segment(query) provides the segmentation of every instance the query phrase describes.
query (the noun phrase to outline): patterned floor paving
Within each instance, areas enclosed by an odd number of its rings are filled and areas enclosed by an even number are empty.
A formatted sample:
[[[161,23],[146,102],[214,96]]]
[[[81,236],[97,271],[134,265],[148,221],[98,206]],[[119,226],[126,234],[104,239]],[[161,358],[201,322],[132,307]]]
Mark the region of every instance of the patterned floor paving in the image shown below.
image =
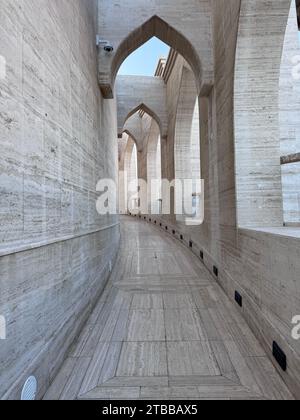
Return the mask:
[[[234,305],[229,300],[207,270],[193,254],[178,242],[155,227],[129,218],[123,218],[122,223],[122,235],[121,250],[111,278],[101,298],[64,364],[45,396],[46,400],[98,400],[102,399],[147,400],[194,399],[199,400],[220,399],[231,400],[292,399],[292,396],[263,350]]]

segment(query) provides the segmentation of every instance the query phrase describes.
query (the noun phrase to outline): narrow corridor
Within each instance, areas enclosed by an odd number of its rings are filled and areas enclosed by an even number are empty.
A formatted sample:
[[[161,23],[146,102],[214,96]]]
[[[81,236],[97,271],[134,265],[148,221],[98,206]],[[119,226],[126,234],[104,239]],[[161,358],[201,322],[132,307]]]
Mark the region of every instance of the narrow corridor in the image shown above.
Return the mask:
[[[119,256],[108,285],[63,366],[46,394],[45,399],[56,400],[85,399],[123,399],[127,400],[144,399],[292,399],[292,396],[234,305],[229,300],[203,265],[188,249],[155,227],[125,216],[121,221],[122,236]]]

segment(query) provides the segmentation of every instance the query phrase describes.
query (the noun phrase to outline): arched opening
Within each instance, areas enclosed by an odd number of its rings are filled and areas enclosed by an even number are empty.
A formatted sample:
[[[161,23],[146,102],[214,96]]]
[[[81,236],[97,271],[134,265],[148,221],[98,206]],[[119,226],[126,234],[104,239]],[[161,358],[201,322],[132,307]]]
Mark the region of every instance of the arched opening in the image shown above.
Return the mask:
[[[201,208],[201,198],[198,187],[200,182],[201,176],[200,149],[200,130],[199,103],[195,85],[195,79],[191,70],[186,67],[183,67],[176,119],[175,134],[174,156],[175,160],[175,179],[181,181],[182,190],[179,192],[184,191],[186,183],[191,181],[190,193],[192,197],[188,198],[184,193],[182,196],[182,206],[183,214],[177,214],[176,218],[178,222],[186,223],[187,219],[191,220],[199,217]],[[181,200],[175,194],[175,201]],[[187,210],[188,214],[184,214]]]
[[[123,130],[125,126],[127,121],[134,115],[138,113],[141,113],[146,114],[154,120],[158,126],[161,134],[162,132],[162,126],[160,118],[158,117],[154,111],[147,106],[145,104],[141,103],[129,112],[129,113],[125,119],[122,129]]]
[[[142,152],[143,150],[147,150],[148,144],[151,134],[155,133],[156,136],[157,132],[160,139],[161,137],[161,129],[156,117],[153,117],[153,112],[148,111],[143,107],[137,109],[134,113],[130,112],[128,119],[126,120],[120,138],[125,134],[126,134],[133,139],[137,146],[137,150]]]
[[[281,74],[282,54],[288,18],[290,11],[290,2],[279,2],[277,12],[279,18],[275,20],[273,8],[266,2],[252,2],[242,1],[241,6],[235,67],[234,110],[235,138],[235,170],[237,217],[238,226],[248,228],[283,227],[283,204],[282,193],[280,132],[279,103],[279,86]]]
[[[151,194],[155,203],[152,208],[154,213],[158,215],[160,207],[161,189],[161,133],[160,128],[155,119],[145,111],[143,107],[131,115],[125,124],[122,137],[119,142],[119,148],[122,143],[124,138],[129,138],[135,143],[137,150],[137,169],[139,181],[139,190],[138,199],[139,209],[141,213],[146,214],[151,212]],[[120,178],[124,178],[123,171],[126,177],[127,169],[120,158],[119,166]],[[143,181],[147,183],[146,186],[141,188],[141,184]],[[157,188],[154,184],[155,179],[158,183]],[[120,181],[121,187],[122,189],[124,182]],[[128,181],[126,185],[131,182],[127,175]],[[153,185],[151,190],[151,181],[153,181]],[[120,196],[124,196],[123,191]],[[120,200],[124,202],[125,199]]]
[[[147,147],[147,171],[148,193],[148,208],[149,213],[156,215],[161,214],[161,185],[162,179],[161,172],[162,174],[161,155],[161,137],[159,128],[157,124],[154,120],[151,120],[150,125],[149,135]]]
[[[126,134],[125,133],[119,141],[119,214],[125,214],[134,212],[136,208],[138,208],[139,203],[138,202],[138,171],[137,148],[136,144],[133,139]]]
[[[199,72],[201,68],[200,63],[198,69],[189,65],[190,60],[185,61],[187,51],[181,55],[181,47],[176,50],[170,50],[168,58],[160,59],[156,69],[155,76],[149,77],[142,75],[136,77],[128,74],[118,75],[116,89],[118,100],[118,129],[120,133],[125,131],[135,140],[139,151],[138,155],[139,179],[147,181],[147,208],[149,213],[160,214],[164,208],[162,200],[162,175],[171,182],[175,178],[181,181],[187,180],[191,181],[190,194],[190,204],[186,204],[186,197],[182,196],[182,204],[187,217],[178,215],[178,220],[185,222],[193,220],[197,223],[203,214],[200,191],[201,180],[200,159],[200,120],[198,99],[200,88]],[[176,128],[176,135],[173,128],[169,129],[175,122],[175,118],[169,122],[170,115],[167,111],[167,87],[169,78],[172,77],[174,65],[182,72],[182,80],[178,80],[178,88],[174,93],[176,97],[181,83],[181,93],[179,101]],[[145,43],[155,35],[166,43],[166,34],[159,36],[162,30],[163,21],[154,16],[143,28],[144,44],[140,38],[134,42],[135,48],[145,48]],[[162,153],[166,160],[170,153],[172,161],[175,153],[175,172],[174,166],[162,167]],[[170,203],[165,199],[166,206],[170,205],[170,213],[174,214],[174,200],[173,189],[170,190]],[[132,46],[122,57],[117,67],[135,50]],[[151,128],[143,125],[143,115],[149,116]],[[151,187],[151,182],[158,179],[158,187]],[[172,134],[168,145],[167,139],[168,133]],[[132,74],[136,68],[131,64]],[[118,51],[113,59],[117,61]],[[151,85],[154,81],[155,88]],[[153,25],[148,28],[149,23]],[[121,44],[119,49],[123,49]],[[137,119],[138,114],[141,118]],[[159,84],[155,83],[159,80]]]
[[[112,84],[114,85],[117,74],[122,64],[128,56],[152,38],[156,37],[166,44],[173,48],[184,57],[184,59],[188,62],[196,77],[196,83],[198,95],[200,92],[202,77],[202,66],[199,58],[192,44],[180,33],[158,16],[153,16],[141,26],[130,33],[127,38],[122,41],[112,60],[111,72],[112,76]]]
[[[300,58],[300,42],[296,8],[294,0],[292,0],[290,12],[285,35],[282,55],[279,88],[279,112],[280,134],[281,164],[283,203],[283,212],[284,224],[287,226],[300,226],[300,128],[298,123],[300,112],[300,74],[299,70]],[[299,8],[300,2],[296,2]]]
[[[153,37],[140,47],[138,48],[124,60],[118,72],[118,75],[150,76],[151,78],[156,72],[157,64],[161,58],[165,59],[168,55],[170,51],[170,47],[156,37]],[[147,56],[147,60],[145,60],[145,56]]]

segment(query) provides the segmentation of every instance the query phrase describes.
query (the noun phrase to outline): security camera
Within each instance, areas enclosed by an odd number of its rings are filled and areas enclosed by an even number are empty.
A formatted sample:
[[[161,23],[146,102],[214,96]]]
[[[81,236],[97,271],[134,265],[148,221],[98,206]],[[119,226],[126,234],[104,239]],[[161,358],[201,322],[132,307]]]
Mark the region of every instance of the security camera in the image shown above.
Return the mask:
[[[96,42],[97,47],[103,47],[104,51],[110,53],[114,51],[114,48],[109,41],[103,40],[101,40],[99,35],[97,35]]]
[[[108,44],[104,46],[104,50],[109,53],[113,52],[114,51],[114,47],[111,45]]]

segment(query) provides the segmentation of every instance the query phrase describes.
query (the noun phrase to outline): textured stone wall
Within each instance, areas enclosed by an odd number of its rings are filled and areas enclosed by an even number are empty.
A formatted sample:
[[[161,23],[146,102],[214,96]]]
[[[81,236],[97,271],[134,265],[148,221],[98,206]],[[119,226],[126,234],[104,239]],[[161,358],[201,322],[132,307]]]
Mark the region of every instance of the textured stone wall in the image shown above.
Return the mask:
[[[201,134],[201,170],[205,183],[205,220],[202,226],[192,228],[175,223],[174,218],[165,217],[163,221],[169,225],[169,232],[173,229],[182,234],[186,243],[193,240],[193,251],[199,256],[203,250],[205,264],[213,273],[213,266],[217,266],[219,270],[218,280],[230,298],[234,300],[234,291],[239,291],[243,297],[243,315],[265,348],[271,360],[274,360],[271,353],[273,340],[277,341],[286,353],[288,360],[288,372],[279,371],[294,394],[299,397],[300,393],[299,371],[300,343],[291,338],[292,317],[298,315],[300,304],[299,274],[300,270],[299,260],[299,232],[291,229],[280,228],[260,229],[242,229],[237,227],[236,181],[243,181],[241,174],[235,171],[236,158],[247,159],[247,149],[243,156],[236,154],[235,145],[236,136],[242,133],[247,137],[253,134],[259,138],[259,130],[234,132],[234,85],[236,46],[239,25],[243,26],[248,18],[258,19],[257,7],[261,14],[269,14],[269,2],[242,0],[242,15],[240,16],[240,1],[220,2],[216,0],[213,3],[213,21],[215,69],[215,84],[209,96],[200,98]],[[178,100],[178,88],[182,70],[182,59],[179,57],[170,76],[167,88],[167,97],[169,116],[168,138],[163,148],[163,173],[171,177],[174,172],[174,141]],[[288,17],[282,13],[283,8],[288,13],[290,3],[285,1],[276,2],[281,27]],[[277,106],[278,117],[278,87],[281,51],[279,46],[278,67],[274,69],[277,86],[277,102],[271,106]],[[254,44],[244,44],[243,59],[255,57],[251,53]],[[272,74],[265,73],[265,84],[272,79]],[[278,174],[280,174],[279,153],[276,161]],[[279,145],[279,132],[277,124],[276,139]],[[266,38],[257,36],[257,40],[266,42]],[[261,104],[257,101],[259,118]],[[264,157],[269,153],[266,148]],[[246,36],[246,32],[242,32],[242,37]],[[262,133],[265,126],[262,122]],[[248,14],[244,11],[249,7]],[[245,60],[245,70],[248,68]]]
[[[300,147],[300,129],[299,125],[300,113],[300,74],[299,70],[300,48],[299,32],[297,22],[297,14],[294,0],[292,1],[285,37],[282,54],[279,90],[279,104],[280,138],[281,156],[299,153]],[[287,224],[296,224],[300,225],[300,163],[295,163],[282,166],[283,208],[284,206],[284,222]]]
[[[279,90],[282,50],[286,31],[287,19],[290,7],[290,1],[278,1],[271,7],[269,1],[256,1],[250,2],[242,2],[240,20],[235,70],[235,146],[236,156],[235,165],[237,177],[237,190],[238,224],[242,227],[273,226],[283,226],[283,208],[280,160]],[[275,10],[277,18],[274,17]]]
[[[0,3],[0,54],[5,57],[7,65],[6,77],[0,81],[0,314],[7,317],[7,340],[0,342],[0,398],[20,398],[20,388],[28,375],[36,374],[39,384],[39,396],[41,396],[56,372],[74,338],[106,281],[118,247],[119,229],[116,216],[100,217],[96,211],[96,183],[100,177],[117,177],[117,144],[116,109],[114,101],[102,101],[97,79],[97,51],[95,46],[97,2],[93,0],[52,1],[44,0],[7,0]]]

